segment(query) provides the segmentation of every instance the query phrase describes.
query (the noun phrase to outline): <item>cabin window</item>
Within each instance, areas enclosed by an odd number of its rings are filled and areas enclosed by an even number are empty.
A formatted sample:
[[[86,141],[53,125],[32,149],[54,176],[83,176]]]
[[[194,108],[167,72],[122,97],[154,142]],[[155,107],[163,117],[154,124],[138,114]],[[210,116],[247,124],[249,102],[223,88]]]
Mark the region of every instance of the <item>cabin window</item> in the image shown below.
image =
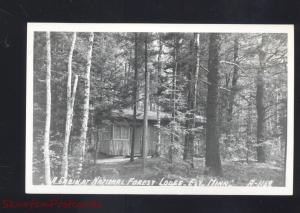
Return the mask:
[[[121,130],[121,138],[124,139],[129,139],[129,128],[127,127],[122,127]]]
[[[117,139],[121,139],[121,127],[117,126],[114,126],[114,138]]]
[[[129,129],[128,127],[120,126],[114,126],[114,138],[117,139],[129,139]]]
[[[111,139],[111,130],[110,126],[106,126],[101,129],[102,137],[101,139],[103,140],[107,140]]]

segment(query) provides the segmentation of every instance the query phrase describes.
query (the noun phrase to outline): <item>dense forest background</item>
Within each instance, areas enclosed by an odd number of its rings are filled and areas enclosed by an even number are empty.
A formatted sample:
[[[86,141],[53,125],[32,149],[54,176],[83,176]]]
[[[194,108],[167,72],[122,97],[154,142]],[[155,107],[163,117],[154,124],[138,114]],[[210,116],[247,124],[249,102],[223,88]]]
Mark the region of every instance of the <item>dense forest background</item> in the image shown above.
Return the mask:
[[[147,116],[147,111],[155,111],[158,117],[160,113],[170,113],[171,121],[165,126],[157,124],[158,132],[168,133],[171,139],[168,153],[160,153],[159,147],[150,160],[143,151],[141,158],[132,158],[128,164],[135,165],[134,169],[142,178],[153,173],[152,167],[160,169],[159,174],[170,177],[183,178],[194,176],[216,177],[235,180],[237,185],[245,183],[251,178],[272,179],[278,185],[284,185],[286,156],[287,132],[287,34],[272,34],[250,33],[245,34],[215,33],[136,33],[34,32],[34,101],[33,182],[40,184],[51,184],[51,178],[56,176],[71,177],[98,176],[108,171],[105,166],[92,164],[86,156],[92,150],[90,146],[97,120],[113,110],[131,109],[144,111]],[[197,117],[204,117],[206,122],[203,126],[196,126]],[[125,167],[118,165],[113,169],[120,177],[123,171],[118,171]],[[144,115],[144,128],[148,118]],[[184,135],[183,139],[177,135]],[[143,143],[147,140],[145,136]]]

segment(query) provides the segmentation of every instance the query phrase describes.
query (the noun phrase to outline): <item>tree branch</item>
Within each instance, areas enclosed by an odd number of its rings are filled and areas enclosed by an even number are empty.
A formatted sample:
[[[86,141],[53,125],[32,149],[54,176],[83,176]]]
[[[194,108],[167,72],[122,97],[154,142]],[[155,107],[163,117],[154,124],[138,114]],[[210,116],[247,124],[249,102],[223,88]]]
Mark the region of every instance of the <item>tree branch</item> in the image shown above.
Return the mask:
[[[208,73],[209,73],[209,70],[203,66],[204,65],[199,64],[200,67]]]

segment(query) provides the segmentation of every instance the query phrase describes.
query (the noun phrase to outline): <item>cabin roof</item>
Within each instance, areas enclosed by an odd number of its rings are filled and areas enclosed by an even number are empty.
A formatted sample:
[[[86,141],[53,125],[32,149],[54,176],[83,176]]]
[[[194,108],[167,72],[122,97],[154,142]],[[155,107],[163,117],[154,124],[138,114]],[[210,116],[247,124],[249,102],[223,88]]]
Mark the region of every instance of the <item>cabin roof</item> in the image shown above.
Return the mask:
[[[132,119],[133,115],[133,110],[131,109],[123,109],[121,110],[113,110],[111,114],[113,116],[111,117],[120,118],[125,118]],[[155,111],[148,111],[148,120],[153,121],[157,121],[157,112]],[[163,119],[169,119],[173,116],[171,114],[164,112],[160,112],[160,118]],[[200,115],[196,115],[196,121],[200,123],[206,123],[206,119],[205,117]],[[143,120],[144,113],[143,112],[143,111],[138,110],[137,113],[137,120]]]

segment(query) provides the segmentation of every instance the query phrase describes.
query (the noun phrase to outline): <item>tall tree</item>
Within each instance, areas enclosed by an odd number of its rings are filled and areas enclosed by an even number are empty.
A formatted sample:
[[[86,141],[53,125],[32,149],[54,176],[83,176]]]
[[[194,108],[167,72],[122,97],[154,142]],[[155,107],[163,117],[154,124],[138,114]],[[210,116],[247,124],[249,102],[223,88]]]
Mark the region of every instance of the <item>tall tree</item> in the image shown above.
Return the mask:
[[[185,141],[184,154],[183,156],[185,161],[189,162],[192,167],[193,167],[194,144],[194,132],[196,124],[197,102],[198,80],[199,71],[200,67],[200,35],[199,33],[195,33],[190,45],[191,52],[192,58],[190,69],[187,74],[187,76],[189,83],[188,89],[187,108],[188,111],[187,116],[186,126],[188,130],[188,133],[186,134]]]
[[[248,105],[247,115],[246,130],[247,134],[246,141],[246,161],[248,164],[249,158],[249,147],[251,142],[252,126],[252,104],[249,100]]]
[[[259,63],[259,67],[257,71],[256,92],[256,98],[257,120],[257,158],[258,162],[265,162],[266,158],[265,157],[265,152],[263,143],[265,138],[265,105],[264,101],[265,89],[265,85],[264,74],[266,62],[266,53],[264,47],[265,49],[266,41],[266,35],[262,33],[261,38],[261,42],[258,49]]]
[[[84,74],[84,100],[83,109],[82,124],[80,134],[80,151],[81,151],[80,155],[79,164],[77,172],[78,177],[81,173],[82,168],[84,159],[86,141],[86,137],[88,128],[89,108],[90,92],[90,72],[92,60],[92,52],[93,46],[94,34],[93,32],[89,34],[88,43],[87,59],[86,64],[86,70]]]
[[[194,102],[193,104],[194,98],[194,81],[196,56],[195,53],[195,33],[192,39],[191,37],[189,48],[190,55],[191,59],[188,64],[189,64],[187,74],[188,85],[187,98],[187,105],[186,122],[186,126],[187,132],[185,136],[184,150],[183,157],[184,160],[190,162],[192,165],[192,159],[191,146],[190,148],[191,143],[194,139],[194,135],[192,131],[193,125],[193,112]]]
[[[214,176],[222,176],[222,169],[219,150],[219,141],[218,128],[217,117],[218,101],[219,67],[220,35],[221,34],[215,33],[211,33],[209,36],[209,51],[208,68],[209,72],[207,78],[209,83],[208,87],[207,98],[206,119],[207,117],[206,138],[206,148],[205,163],[208,170],[208,173]]]
[[[134,33],[134,49],[135,47],[134,54],[135,54],[134,57],[134,79],[133,98],[133,118],[134,122],[132,131],[131,150],[130,157],[130,161],[133,161],[134,159],[135,138],[136,126],[137,120],[136,115],[137,117],[137,99],[138,81],[138,59],[138,52],[137,54],[138,48],[138,37],[137,33]]]
[[[76,32],[74,32],[72,36],[72,40],[68,61],[68,69],[67,90],[67,112],[66,119],[65,134],[65,138],[63,150],[62,163],[61,176],[65,178],[69,177],[68,176],[68,155],[69,141],[72,124],[73,114],[73,108],[75,97],[76,90],[77,86],[78,77],[76,75],[73,88],[73,94],[72,91],[72,62],[73,54],[75,46],[76,38]]]
[[[147,154],[148,133],[148,108],[149,90],[149,82],[148,63],[148,35],[149,34],[145,33],[145,38],[144,42],[145,46],[145,54],[144,52],[145,60],[145,83],[144,106],[144,112],[143,127],[143,131],[142,150],[142,155],[143,159],[142,164],[144,170],[145,168],[145,166]]]
[[[233,72],[232,77],[230,80],[230,74],[226,75],[226,80],[225,88],[229,90],[227,91],[225,90],[226,94],[224,96],[227,114],[226,112],[225,116],[226,120],[225,125],[226,123],[225,130],[226,138],[225,143],[226,147],[231,145],[229,144],[232,139],[231,132],[232,134],[231,128],[232,130],[233,110],[233,109],[235,101],[235,97],[238,91],[238,86],[237,84],[239,75],[238,70],[239,72],[239,63],[238,59],[239,49],[239,35],[235,35],[234,39],[233,50],[233,62],[225,62],[231,65],[233,65]],[[231,80],[231,86],[229,85],[230,81]],[[221,107],[220,110],[222,111]],[[219,119],[222,120],[222,118]]]
[[[159,44],[158,57],[157,61],[158,65],[156,75],[156,103],[157,121],[157,141],[155,153],[156,156],[160,156],[161,140],[161,122],[160,113],[161,109],[160,104],[160,99],[158,94],[161,80],[160,81],[161,75],[161,68],[162,64],[161,59],[163,45],[162,44],[161,36],[159,35],[158,34]]]
[[[176,84],[177,78],[178,60],[178,40],[176,34],[174,34],[173,37],[173,49],[174,51],[173,56],[173,60],[174,66],[173,64],[172,81],[172,115],[171,138],[171,143],[169,147],[169,159],[172,164],[173,160],[173,155],[175,139],[176,123]]]
[[[50,186],[51,182],[51,175],[50,154],[50,150],[49,146],[50,134],[51,113],[51,44],[50,33],[48,30],[46,33],[46,40],[47,58],[46,62],[47,66],[46,77],[46,119],[45,123],[44,140],[44,157],[45,177],[45,184]]]
[[[239,64],[238,59],[239,43],[238,36],[235,36],[234,41],[234,45],[233,50],[234,48],[233,63],[233,72],[231,86],[228,110],[227,121],[229,125],[228,130],[229,128],[229,132],[231,128],[231,126],[232,117],[234,102],[237,91],[237,86],[238,76]],[[229,133],[230,135],[230,131]]]
[[[198,32],[197,34],[193,36],[196,36],[196,46],[195,50],[196,54],[196,69],[194,79],[194,94],[193,117],[193,127],[195,127],[195,123],[197,110],[197,100],[198,82],[198,78],[200,70],[200,35]]]

